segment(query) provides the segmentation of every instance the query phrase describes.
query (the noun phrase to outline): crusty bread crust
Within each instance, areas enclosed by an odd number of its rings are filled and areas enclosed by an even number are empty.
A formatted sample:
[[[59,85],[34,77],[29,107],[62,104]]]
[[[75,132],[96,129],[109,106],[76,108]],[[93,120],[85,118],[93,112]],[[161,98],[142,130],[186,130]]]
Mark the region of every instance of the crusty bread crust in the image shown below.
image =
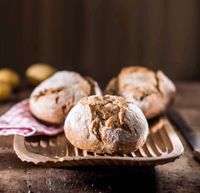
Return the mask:
[[[101,153],[118,154],[125,153],[129,153],[136,150],[144,144],[146,140],[148,132],[148,124],[141,110],[131,102],[127,102],[124,98],[110,95],[104,96],[94,96],[86,97],[80,100],[77,105],[75,105],[69,113],[65,121],[65,125],[64,126],[66,138],[76,147],[85,150],[92,152]]]
[[[81,76],[78,73],[66,71],[60,71],[55,74],[48,79],[43,82],[37,87],[33,91],[30,98],[30,110],[34,116],[43,121],[53,124],[60,124],[64,122],[66,116],[72,107],[82,98],[91,95],[92,89],[90,85],[87,80],[86,80]],[[95,86],[99,94],[101,93],[100,89],[95,81],[94,82]]]
[[[143,112],[148,119],[153,118],[159,115],[164,112],[174,99],[176,90],[175,86],[172,81],[167,78],[165,74],[161,71],[155,72],[147,68],[141,67],[129,67],[122,69],[118,76],[118,77],[111,79],[106,88],[105,93],[108,94],[113,94],[121,96],[125,98],[129,101],[134,102]]]
[[[101,97],[102,93],[102,92],[97,82],[92,78],[87,76],[88,77],[84,77],[85,79],[89,84],[91,89],[90,94],[91,95],[100,95]]]

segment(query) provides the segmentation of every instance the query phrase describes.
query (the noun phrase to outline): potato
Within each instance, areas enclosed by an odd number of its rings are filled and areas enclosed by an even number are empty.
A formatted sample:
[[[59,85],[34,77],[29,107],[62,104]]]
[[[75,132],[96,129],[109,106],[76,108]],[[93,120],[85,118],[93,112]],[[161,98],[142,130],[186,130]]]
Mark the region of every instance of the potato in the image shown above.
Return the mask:
[[[0,101],[3,101],[9,99],[12,93],[12,89],[11,85],[6,83],[0,82]]]
[[[48,64],[38,63],[39,64],[34,64],[29,67],[26,71],[26,76],[31,85],[36,86],[40,83],[48,78],[56,72],[56,69],[49,65]]]
[[[19,87],[20,82],[20,78],[18,74],[14,71],[10,69],[4,68],[2,69],[0,69],[0,82],[6,83],[8,84],[14,89],[18,87]]]

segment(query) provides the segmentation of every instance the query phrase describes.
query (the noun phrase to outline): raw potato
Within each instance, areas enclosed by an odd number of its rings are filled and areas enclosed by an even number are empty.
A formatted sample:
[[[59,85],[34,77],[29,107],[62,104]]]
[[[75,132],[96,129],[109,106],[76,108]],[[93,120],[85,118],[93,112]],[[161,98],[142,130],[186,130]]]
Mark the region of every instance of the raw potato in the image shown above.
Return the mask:
[[[0,72],[0,82],[2,82],[8,84],[13,88],[14,88],[14,89],[18,87],[20,83],[20,78],[18,74],[14,71],[13,70],[4,68],[5,69],[1,69]]]
[[[6,100],[10,97],[12,93],[12,89],[11,85],[10,85],[6,83],[0,82],[0,101],[2,101]]]
[[[26,76],[28,80],[31,84],[31,85],[36,86],[48,78],[56,72],[56,69],[51,66],[47,64],[37,63],[39,64],[34,64],[28,68],[26,72]]]

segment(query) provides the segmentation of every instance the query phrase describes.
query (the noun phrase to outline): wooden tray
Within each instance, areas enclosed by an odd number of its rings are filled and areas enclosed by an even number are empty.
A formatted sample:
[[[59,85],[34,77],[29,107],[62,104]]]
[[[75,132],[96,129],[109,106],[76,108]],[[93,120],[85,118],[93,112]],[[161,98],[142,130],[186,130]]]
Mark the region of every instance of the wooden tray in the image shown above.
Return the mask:
[[[180,156],[183,152],[183,147],[181,142],[174,130],[170,122],[166,118],[162,118],[151,126],[149,135],[148,136],[146,144],[141,148],[135,152],[125,155],[100,155],[80,150],[71,145],[65,138],[64,134],[61,134],[55,137],[40,137],[42,136],[24,138],[24,137],[16,135],[14,139],[14,149],[18,157],[23,161],[32,162],[36,164],[44,165],[57,166],[67,167],[72,166],[87,166],[106,165],[115,166],[124,165],[128,166],[149,165],[154,165],[163,164],[174,160]]]

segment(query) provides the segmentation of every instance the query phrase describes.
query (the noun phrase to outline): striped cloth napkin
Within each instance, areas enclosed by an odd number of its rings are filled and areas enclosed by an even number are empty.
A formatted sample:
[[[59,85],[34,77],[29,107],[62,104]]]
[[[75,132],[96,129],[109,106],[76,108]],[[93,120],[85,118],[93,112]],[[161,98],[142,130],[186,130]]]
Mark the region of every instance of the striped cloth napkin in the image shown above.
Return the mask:
[[[41,122],[35,118],[33,116],[30,112],[29,107],[29,101],[30,100],[26,99],[21,102],[20,102],[15,105],[8,111],[3,115],[0,118],[0,136],[4,135],[14,135],[16,134],[21,135],[27,137],[27,136],[40,135],[52,136],[60,133],[63,132],[63,125],[59,126],[50,126]]]

